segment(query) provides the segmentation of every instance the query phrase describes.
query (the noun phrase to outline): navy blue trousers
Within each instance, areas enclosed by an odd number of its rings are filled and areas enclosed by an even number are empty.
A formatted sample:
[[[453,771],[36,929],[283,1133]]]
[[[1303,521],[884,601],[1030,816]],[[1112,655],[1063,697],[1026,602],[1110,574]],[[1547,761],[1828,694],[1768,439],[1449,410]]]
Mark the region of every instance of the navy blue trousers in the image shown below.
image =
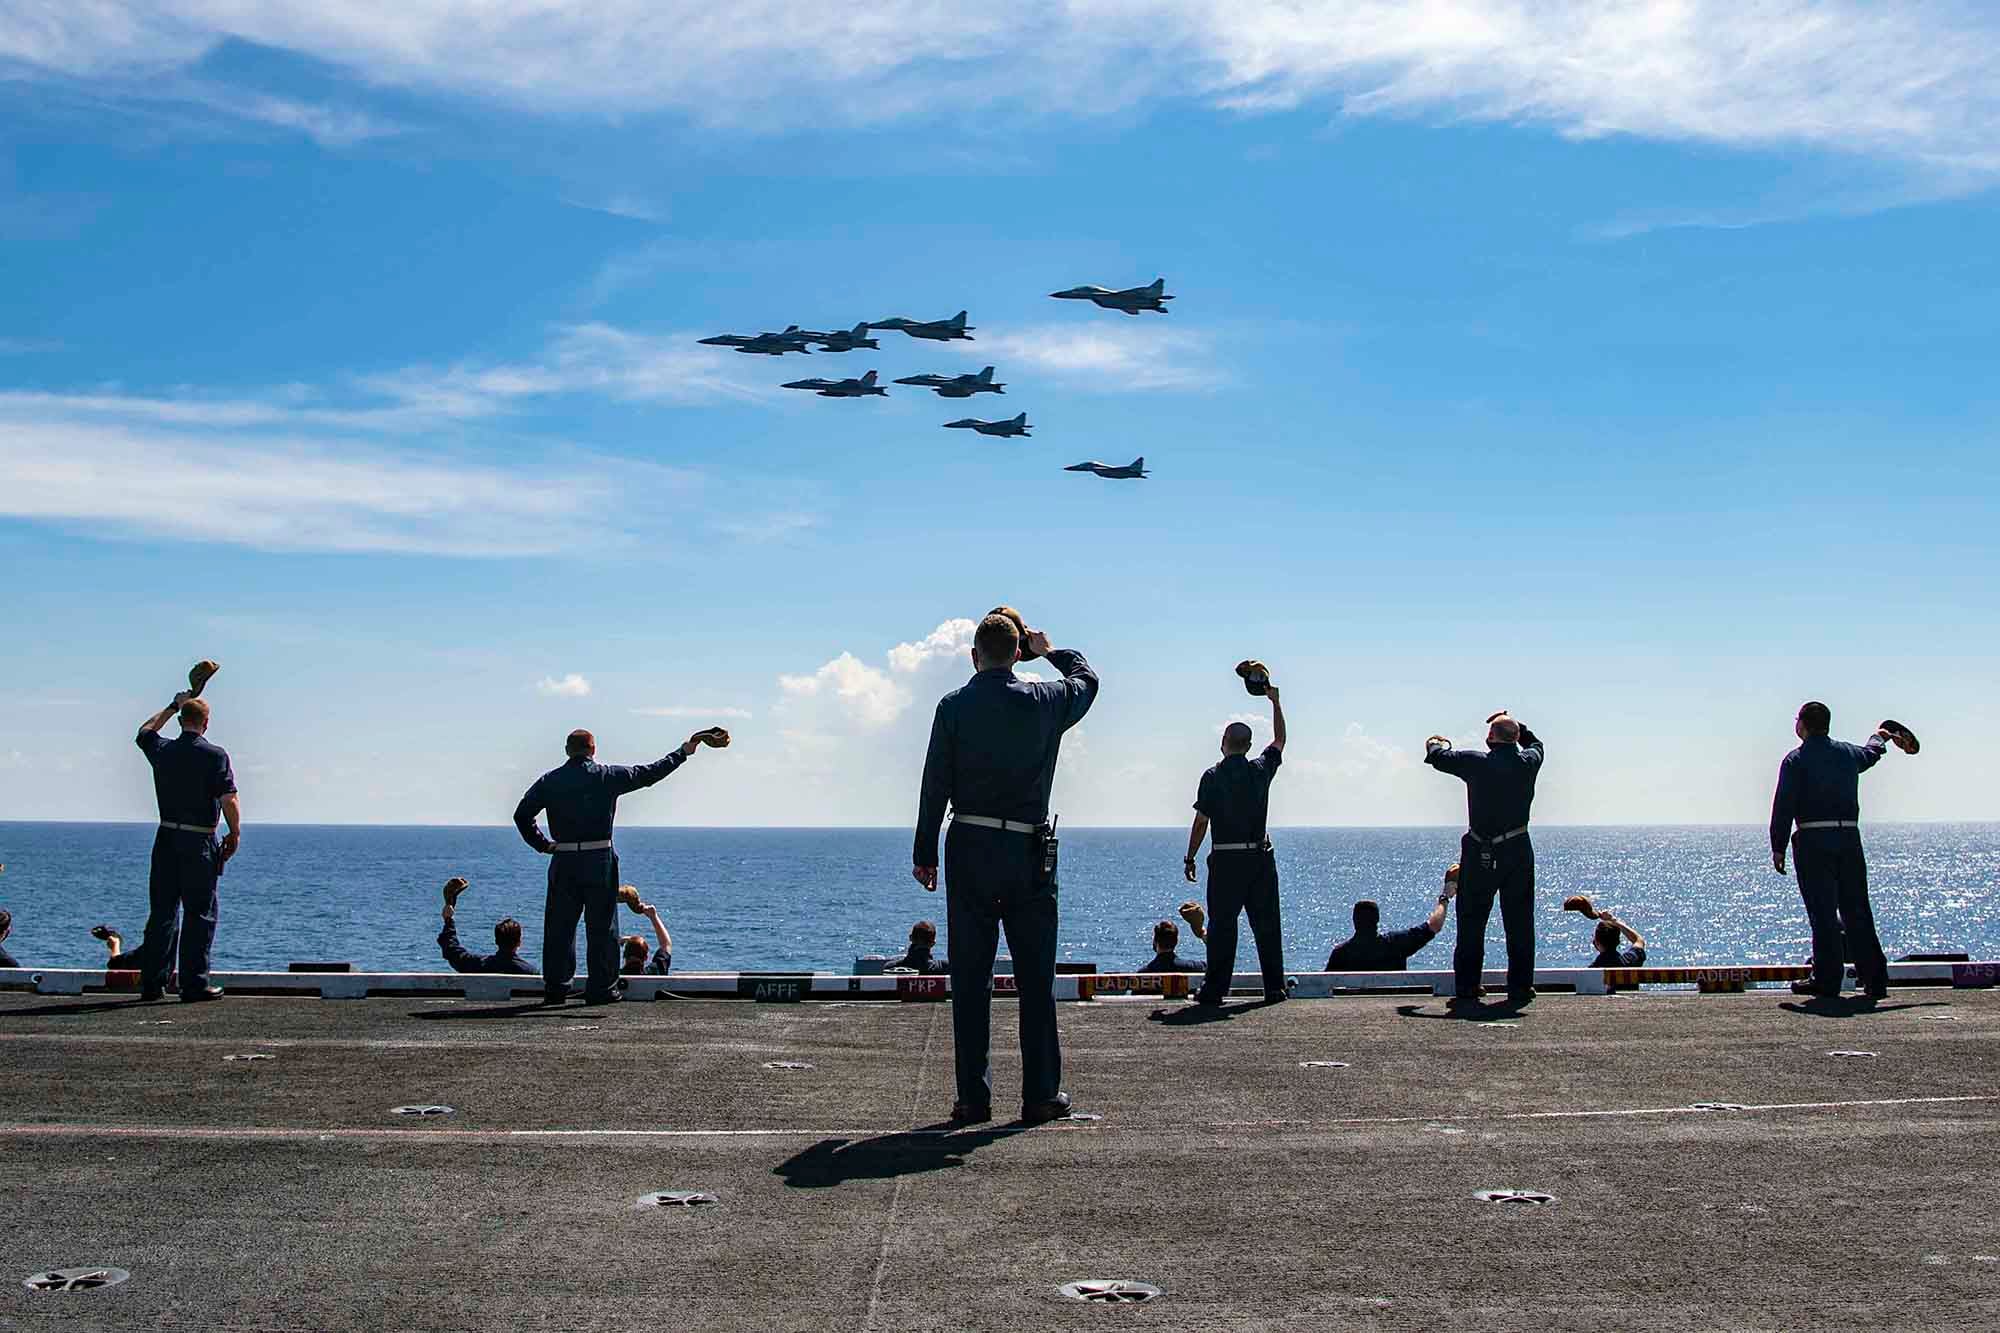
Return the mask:
[[[1860,985],[1887,984],[1887,962],[1879,938],[1868,893],[1866,859],[1858,829],[1798,830],[1793,837],[1794,869],[1812,930],[1813,984],[1825,990],[1839,990],[1845,977],[1844,961],[1852,959]]]
[[[957,1101],[981,1108],[991,1104],[990,1030],[993,966],[1003,928],[1012,957],[1018,994],[1023,1107],[1052,1100],[1061,1088],[1061,1056],[1053,988],[1057,945],[1058,889],[1035,887],[1035,837],[955,823],[947,831],[944,861]]]
[[[1210,853],[1207,863],[1207,972],[1198,998],[1220,1003],[1231,989],[1239,940],[1239,918],[1247,915],[1257,951],[1265,995],[1283,995],[1285,977],[1279,901],[1279,883],[1274,852],[1225,851]]]
[[[585,998],[601,998],[612,992],[619,976],[620,951],[617,928],[619,865],[615,851],[556,853],[551,857],[546,898],[542,971],[546,991],[555,994],[566,993],[577,969],[576,932],[580,918],[584,926],[587,970]]]
[[[149,914],[138,953],[143,987],[148,990],[163,990],[178,965],[178,988],[183,996],[201,993],[210,985],[211,955],[219,908],[218,844],[213,835],[161,828],[156,833],[149,872]],[[176,950],[175,931],[180,931]]]
[[[1482,861],[1482,846],[1468,835],[1462,838],[1459,889],[1456,901],[1457,933],[1454,954],[1455,992],[1458,997],[1476,997],[1484,967],[1487,926],[1496,897],[1500,905],[1507,952],[1507,991],[1518,992],[1532,988],[1535,967],[1534,858],[1530,836],[1522,835],[1491,849],[1493,863],[1489,869]]]

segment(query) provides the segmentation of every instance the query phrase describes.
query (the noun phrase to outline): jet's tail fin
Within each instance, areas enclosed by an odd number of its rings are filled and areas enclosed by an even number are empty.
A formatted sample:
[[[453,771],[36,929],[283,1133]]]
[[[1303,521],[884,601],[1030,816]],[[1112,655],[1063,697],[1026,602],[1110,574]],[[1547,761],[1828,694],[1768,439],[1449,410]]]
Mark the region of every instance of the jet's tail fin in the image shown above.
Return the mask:
[[[802,331],[798,324],[790,324],[782,331],[786,334],[796,334]]]
[[[871,370],[862,377],[861,383],[865,386],[873,386],[877,383],[878,371]]]
[[[1150,286],[1149,290],[1150,294],[1157,297],[1163,294],[1164,288],[1164,277],[1156,279]]]
[[[870,326],[866,321],[857,323],[851,331],[851,337],[858,339],[864,337],[869,330]]]
[[[1145,463],[1144,456],[1140,456],[1133,461],[1129,466],[1136,471],[1143,471]]]
[[[952,326],[961,329],[966,326],[968,314],[967,310],[961,310],[950,322]]]
[[[1013,420],[1013,424],[1017,426],[1026,426],[1027,419],[1025,411],[1017,415]]]
[[[978,378],[982,383],[991,383],[995,373],[995,367],[989,364],[979,373]]]

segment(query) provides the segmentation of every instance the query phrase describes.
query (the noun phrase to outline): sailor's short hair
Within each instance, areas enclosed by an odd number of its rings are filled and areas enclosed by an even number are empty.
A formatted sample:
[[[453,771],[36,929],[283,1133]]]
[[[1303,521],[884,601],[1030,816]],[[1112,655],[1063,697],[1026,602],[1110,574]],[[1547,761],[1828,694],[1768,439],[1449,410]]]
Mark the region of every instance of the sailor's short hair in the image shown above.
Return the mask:
[[[981,662],[996,665],[1010,664],[1017,659],[1022,636],[1014,621],[1004,614],[988,614],[978,625],[973,639],[974,649]]]
[[[1816,700],[1803,703],[1798,712],[1798,720],[1809,734],[1824,734],[1830,729],[1831,719],[1830,707]]]

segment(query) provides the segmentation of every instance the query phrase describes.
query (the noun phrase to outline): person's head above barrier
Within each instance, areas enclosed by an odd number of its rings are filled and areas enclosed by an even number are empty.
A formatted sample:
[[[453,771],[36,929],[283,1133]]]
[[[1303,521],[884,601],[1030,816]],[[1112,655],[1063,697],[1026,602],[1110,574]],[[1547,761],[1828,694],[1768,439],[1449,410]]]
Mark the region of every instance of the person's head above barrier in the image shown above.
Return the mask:
[[[1489,725],[1487,740],[1489,747],[1518,743],[1520,739],[1520,724],[1509,716],[1502,714],[1493,719]]]
[[[1815,736],[1825,736],[1830,732],[1831,714],[1829,706],[1819,701],[1808,701],[1799,708],[1795,722],[1795,733],[1801,740]]]
[[[649,950],[645,937],[636,934],[620,937],[624,968],[637,970],[645,966]]]
[[[1180,933],[1177,925],[1171,920],[1162,919],[1154,926],[1152,934],[1152,947],[1157,954],[1168,954],[1174,952],[1177,948]]]
[[[11,913],[4,908],[0,908],[0,940],[4,940],[11,932],[12,920]]]
[[[497,922],[494,928],[495,943],[502,952],[517,952],[522,941],[523,929],[520,922],[510,916]]]
[[[1223,731],[1221,741],[1221,751],[1226,756],[1246,755],[1251,747],[1252,735],[1250,727],[1244,723],[1239,721],[1227,724]]]
[[[938,930],[933,922],[926,920],[920,920],[910,929],[909,942],[912,949],[929,949],[935,946]]]
[[[594,735],[586,729],[579,728],[570,732],[566,738],[565,753],[569,758],[588,758],[594,756],[596,749]]]
[[[1593,931],[1593,947],[1600,954],[1616,954],[1619,950],[1622,938],[1619,928],[1612,920],[1598,920]]]
[[[210,716],[210,707],[206,701],[191,698],[182,702],[178,711],[178,721],[183,731],[199,735],[205,732]]]
[[[1353,922],[1356,933],[1364,935],[1376,933],[1379,927],[1380,913],[1379,904],[1372,900],[1363,899],[1356,902],[1353,909]]]
[[[1019,658],[1021,634],[1014,621],[1007,616],[998,613],[985,616],[975,631],[972,649],[972,657],[975,670],[983,671],[1001,668],[1010,669]]]

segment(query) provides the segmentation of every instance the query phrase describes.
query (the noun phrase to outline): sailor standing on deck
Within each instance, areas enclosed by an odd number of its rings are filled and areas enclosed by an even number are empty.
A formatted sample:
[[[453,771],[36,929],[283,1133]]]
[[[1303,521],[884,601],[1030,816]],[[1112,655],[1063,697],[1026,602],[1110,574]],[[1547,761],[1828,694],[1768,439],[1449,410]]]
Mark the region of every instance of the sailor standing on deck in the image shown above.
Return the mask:
[[[210,956],[217,923],[220,874],[241,843],[240,806],[229,755],[204,737],[211,716],[208,703],[182,690],[168,706],[142,724],[135,741],[152,767],[159,818],[151,859],[149,883],[150,910],[140,950],[143,999],[162,999],[168,979],[176,970],[174,935],[179,928],[177,985],[183,1002],[221,999],[223,989],[210,984]],[[160,734],[168,719],[177,715],[181,733],[170,742]],[[219,821],[227,819],[228,833],[219,842],[215,836]]]
[[[576,930],[580,916],[584,922],[588,973],[584,996],[587,1005],[619,1001],[620,949],[617,921],[619,861],[611,839],[618,797],[654,785],[673,773],[702,745],[727,746],[729,734],[718,727],[693,734],[683,745],[653,763],[635,766],[596,764],[593,733],[579,728],[566,737],[567,763],[541,776],[526,792],[513,815],[514,823],[528,845],[551,857],[545,912],[543,969],[545,1003],[560,1004],[567,998],[576,969]],[[552,836],[544,835],[536,819],[546,809]]]
[[[1054,840],[1048,805],[1062,734],[1085,716],[1098,693],[1099,679],[1078,651],[1051,648],[1045,633],[1022,630],[1010,616],[996,611],[978,624],[971,651],[976,675],[938,703],[925,764],[913,850],[913,875],[928,892],[937,888],[940,828],[948,803],[954,813],[944,852],[956,1082],[952,1122],[965,1125],[991,1119],[990,1016],[993,965],[1002,928],[1007,935],[1018,990],[1024,1121],[1033,1124],[1061,1118],[1070,1112],[1070,1098],[1061,1088],[1061,1058],[1053,993],[1058,903]],[[1045,657],[1064,679],[1052,682],[1017,679],[1013,666],[1025,657]]]
[[[1454,954],[1455,993],[1448,1007],[1463,1008],[1476,1004],[1484,965],[1486,929],[1496,895],[1500,903],[1507,948],[1507,990],[1510,1001],[1521,1002],[1534,998],[1535,927],[1533,906],[1534,856],[1528,827],[1536,780],[1544,758],[1543,744],[1533,732],[1503,711],[1489,717],[1486,751],[1454,750],[1446,738],[1434,735],[1426,741],[1425,763],[1466,783],[1469,829],[1461,843],[1457,938]]]
[[[1879,940],[1868,895],[1866,859],[1859,832],[1858,778],[1881,758],[1893,733],[1888,722],[1860,746],[1830,739],[1830,708],[1811,700],[1798,709],[1794,730],[1801,743],[1782,760],[1770,821],[1770,843],[1774,868],[1784,875],[1788,844],[1796,853],[1798,884],[1812,930],[1812,978],[1791,985],[1795,993],[1823,997],[1838,996],[1844,977],[1844,958],[1852,957],[1864,996],[1875,1001],[1887,996],[1887,962]]]
[[[1244,722],[1229,722],[1221,737],[1222,759],[1201,776],[1183,869],[1188,883],[1197,881],[1196,859],[1205,836],[1213,835],[1208,861],[1206,977],[1194,998],[1199,1005],[1219,1006],[1230,992],[1237,953],[1239,919],[1247,914],[1258,955],[1265,1001],[1286,1000],[1278,873],[1273,848],[1266,835],[1270,785],[1281,764],[1286,740],[1286,725],[1278,688],[1265,677],[1260,691],[1272,701],[1273,739],[1256,759],[1248,758],[1253,733]]]

